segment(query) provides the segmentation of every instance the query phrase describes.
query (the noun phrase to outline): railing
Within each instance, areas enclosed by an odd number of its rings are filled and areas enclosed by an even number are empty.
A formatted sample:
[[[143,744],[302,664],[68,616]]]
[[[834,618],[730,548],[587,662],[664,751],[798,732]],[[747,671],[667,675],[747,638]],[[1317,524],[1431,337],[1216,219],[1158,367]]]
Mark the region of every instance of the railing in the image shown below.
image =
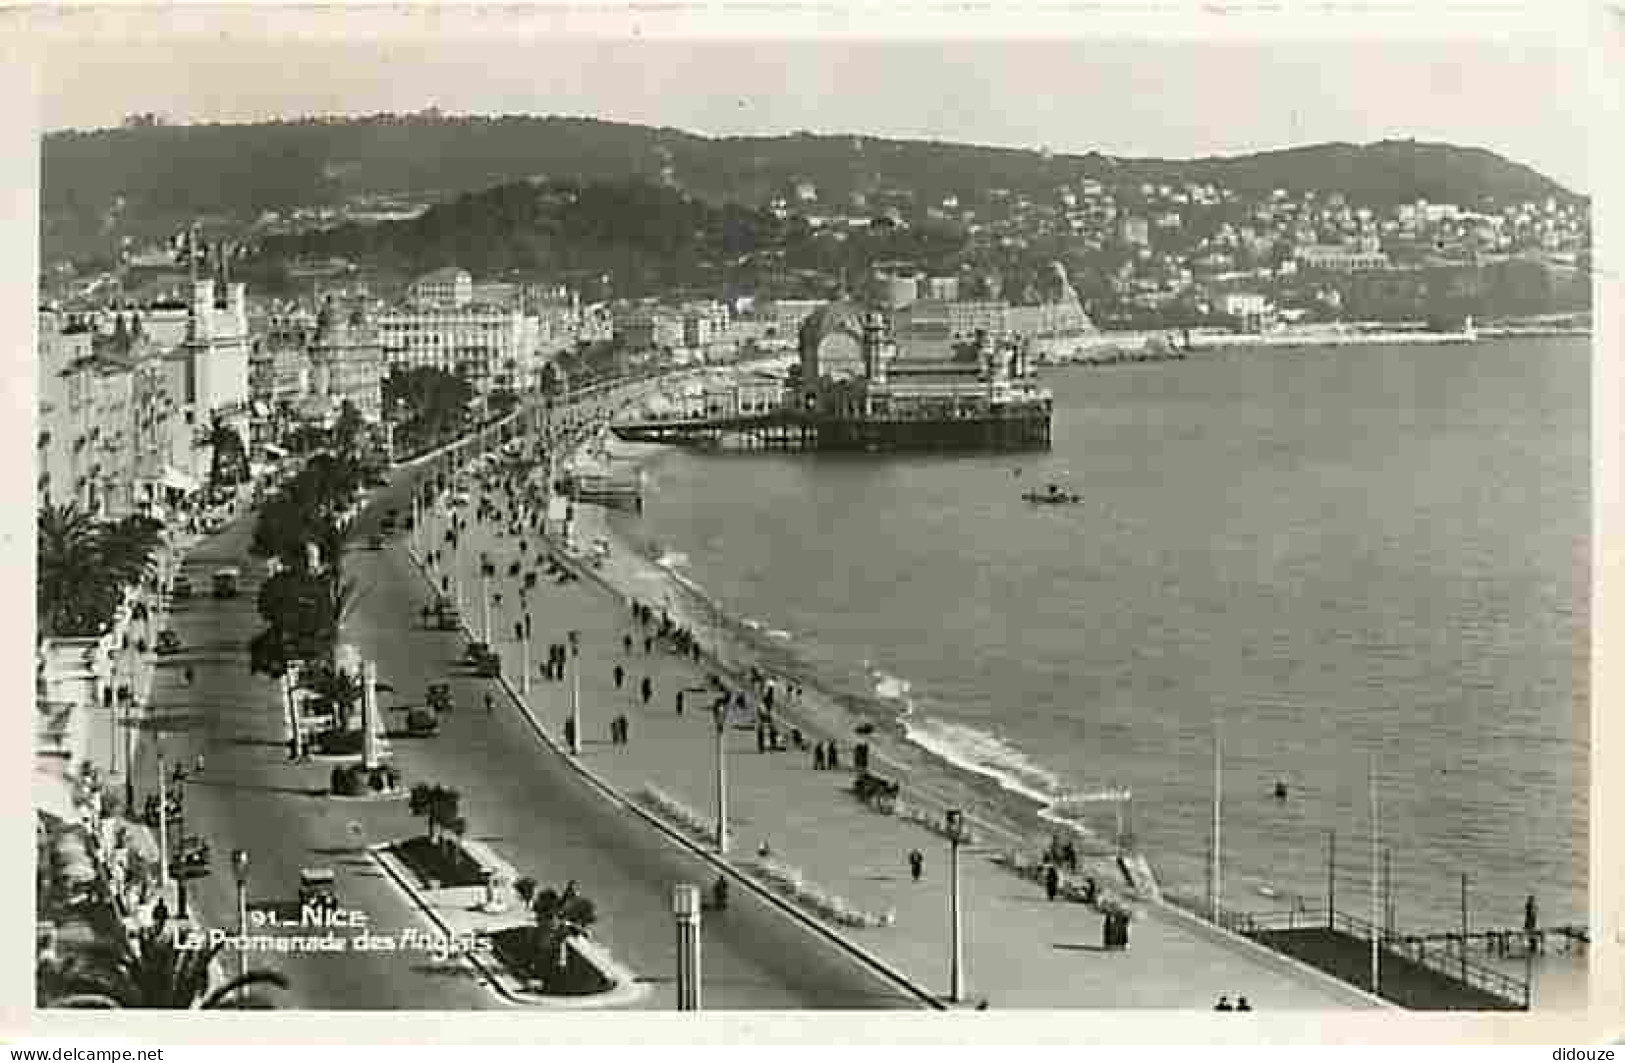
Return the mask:
[[[1462,984],[1508,1001],[1526,1010],[1530,1007],[1531,987],[1530,982],[1465,958],[1467,942],[1458,936],[1451,936],[1430,951],[1428,938],[1381,930],[1378,935],[1382,951],[1409,961]],[[1331,929],[1368,942],[1373,938],[1373,927],[1369,921],[1339,912],[1328,913],[1325,908],[1298,908],[1282,912],[1240,912],[1221,910],[1216,921],[1226,929],[1256,940],[1263,932],[1317,928]]]

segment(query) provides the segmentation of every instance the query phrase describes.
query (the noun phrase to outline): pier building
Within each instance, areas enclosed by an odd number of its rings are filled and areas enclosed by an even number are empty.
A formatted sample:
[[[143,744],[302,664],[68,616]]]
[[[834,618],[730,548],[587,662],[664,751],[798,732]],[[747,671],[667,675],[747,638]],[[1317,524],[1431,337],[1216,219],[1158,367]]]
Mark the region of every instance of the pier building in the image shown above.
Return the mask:
[[[804,450],[891,450],[895,449],[986,450],[1048,448],[1053,398],[1033,381],[1029,344],[985,331],[935,357],[904,357],[883,314],[843,300],[821,306],[799,326],[799,357],[773,406],[760,400],[723,410],[715,406],[683,416],[615,424],[611,429],[623,440]]]

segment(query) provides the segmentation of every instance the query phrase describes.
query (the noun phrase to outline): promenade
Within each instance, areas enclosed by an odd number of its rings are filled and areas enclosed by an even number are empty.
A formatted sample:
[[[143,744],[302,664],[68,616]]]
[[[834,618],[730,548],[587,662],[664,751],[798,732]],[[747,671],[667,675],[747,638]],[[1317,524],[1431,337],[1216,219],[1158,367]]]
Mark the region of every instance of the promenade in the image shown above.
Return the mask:
[[[515,629],[529,608],[531,683],[520,707],[503,700],[500,711],[527,714],[562,747],[572,682],[539,678],[548,647],[579,631],[582,765],[628,798],[654,789],[710,822],[715,818],[716,745],[709,695],[688,693],[684,714],[676,712],[676,693],[708,686],[709,668],[659,645],[644,651],[649,630],[636,622],[627,603],[585,578],[559,583],[542,571],[522,604],[522,574],[537,571],[541,536],[527,532],[527,551],[495,521],[479,521],[474,506],[454,511],[469,521],[454,553],[444,542],[451,511],[441,507],[427,516],[423,544],[442,556],[427,578],[453,577],[461,584],[467,624],[482,629],[480,557],[488,554],[498,576],[490,581],[490,637],[513,687],[520,691],[524,649]],[[964,998],[994,1007],[1211,1008],[1220,995],[1245,995],[1258,1011],[1343,1009],[1379,1006],[1356,991],[1156,904],[1138,904],[1127,951],[1104,949],[1100,913],[1081,903],[1047,900],[1043,888],[992,862],[1005,845],[997,842],[960,848]],[[774,862],[800,870],[804,883],[890,924],[857,929],[820,917],[825,924],[939,995],[949,991],[951,935],[947,841],[923,826],[871,810],[850,794],[853,734],[832,734],[780,708],[781,734],[799,725],[810,743],[835,738],[843,752],[840,771],[815,770],[809,751],[759,752],[754,729],[729,728],[725,736],[731,862],[748,868],[765,844]],[[625,715],[629,740],[611,742],[610,721]],[[926,857],[919,882],[910,873],[907,855],[916,848]],[[640,691],[646,678],[652,690],[647,702]]]

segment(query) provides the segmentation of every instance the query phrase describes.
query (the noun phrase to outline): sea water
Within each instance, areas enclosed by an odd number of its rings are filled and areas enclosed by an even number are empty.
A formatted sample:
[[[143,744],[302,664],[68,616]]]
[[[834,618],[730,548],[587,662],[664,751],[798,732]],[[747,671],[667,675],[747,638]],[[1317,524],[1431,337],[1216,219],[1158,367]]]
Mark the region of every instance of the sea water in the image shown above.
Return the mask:
[[[1054,449],[1046,454],[964,456],[720,454],[650,448],[646,510],[617,524],[678,585],[709,600],[709,623],[735,625],[808,681],[893,718],[916,747],[1042,809],[1052,822],[1109,820],[1114,809],[1089,797],[1127,788],[1131,831],[1168,890],[1199,898],[1207,888],[1217,736],[1222,734],[1221,877],[1226,907],[1323,906],[1332,879],[1341,911],[1370,912],[1372,779],[1379,799],[1376,837],[1391,870],[1395,922],[1408,931],[1457,926],[1465,873],[1474,925],[1521,925],[1523,897],[1537,894],[1546,923],[1585,919],[1588,825],[1589,344],[1579,339],[1520,340],[1469,345],[1211,352],[1180,362],[1045,371],[1055,395]],[[1054,481],[1085,496],[1077,506],[1031,506],[1020,494]]]

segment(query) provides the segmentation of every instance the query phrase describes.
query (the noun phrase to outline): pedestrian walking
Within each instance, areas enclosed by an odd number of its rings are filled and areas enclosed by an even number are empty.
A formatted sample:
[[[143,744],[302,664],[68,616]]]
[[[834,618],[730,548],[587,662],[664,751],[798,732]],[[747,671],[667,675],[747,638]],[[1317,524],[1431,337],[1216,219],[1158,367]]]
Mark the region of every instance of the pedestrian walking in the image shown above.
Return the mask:
[[[189,687],[193,685],[195,676],[192,666],[186,666],[183,673],[185,685]]]
[[[650,677],[644,676],[641,682],[640,692],[643,704],[647,706],[652,698],[653,690],[653,685]]]
[[[646,655],[653,653],[653,636],[646,636],[644,640],[644,650]]]
[[[633,642],[631,634],[623,635],[623,650],[626,655],[630,656],[632,652]]]
[[[616,664],[613,670],[613,674],[614,684],[617,690],[622,688],[625,672],[622,665]]]
[[[514,629],[515,641],[523,641],[524,637],[524,631],[523,620],[514,622]]]
[[[204,753],[200,751],[195,755],[194,762],[194,768],[196,773],[200,774],[204,771],[205,761]]]
[[[839,752],[837,744],[835,740],[831,739],[828,744],[827,761],[827,765],[830,770],[839,770]]]
[[[759,753],[766,751],[766,728],[762,723],[758,722],[756,729],[756,739],[757,749]]]
[[[1538,950],[1539,942],[1538,926],[1539,926],[1538,906],[1534,895],[1529,895],[1526,900],[1525,905],[1524,929],[1527,936],[1528,949],[1532,953]]]
[[[813,762],[813,766],[815,770],[826,770],[826,762],[825,747],[823,743],[819,743],[814,747]]]
[[[484,695],[484,705],[487,712],[488,716],[494,714],[495,701],[491,692],[487,691]]]
[[[917,883],[921,880],[923,873],[924,856],[920,850],[914,849],[906,856],[910,869],[912,880]]]
[[[677,715],[682,716],[684,712],[684,692],[680,690],[675,694],[675,707]]]
[[[1060,883],[1060,874],[1055,864],[1049,864],[1046,869],[1044,879],[1046,893],[1048,900],[1052,902],[1056,900],[1059,893]]]
[[[624,714],[619,717],[620,725],[620,740],[622,745],[629,745],[629,735],[630,721]]]

